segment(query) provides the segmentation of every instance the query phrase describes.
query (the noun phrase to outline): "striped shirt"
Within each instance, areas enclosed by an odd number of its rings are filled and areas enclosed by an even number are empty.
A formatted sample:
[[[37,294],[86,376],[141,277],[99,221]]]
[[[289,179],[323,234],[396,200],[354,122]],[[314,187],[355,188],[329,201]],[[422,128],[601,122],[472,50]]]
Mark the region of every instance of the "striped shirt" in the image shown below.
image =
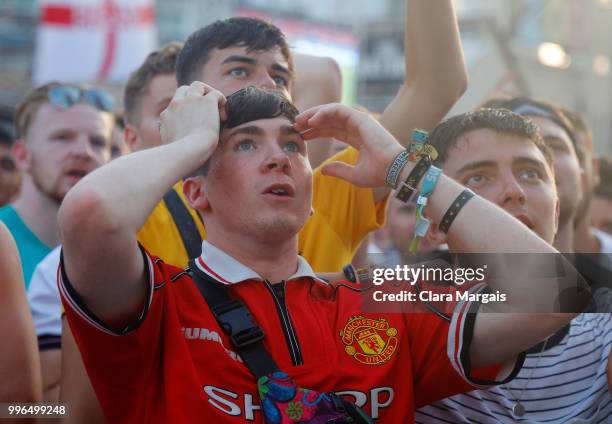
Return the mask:
[[[568,332],[558,344],[541,352],[528,354],[522,370],[512,382],[489,390],[479,390],[451,397],[419,409],[414,417],[416,423],[548,423],[612,423],[612,400],[606,377],[606,367],[612,343],[612,315],[603,313],[585,314],[579,316],[572,321]],[[516,417],[511,413],[517,396],[526,411],[522,418]]]

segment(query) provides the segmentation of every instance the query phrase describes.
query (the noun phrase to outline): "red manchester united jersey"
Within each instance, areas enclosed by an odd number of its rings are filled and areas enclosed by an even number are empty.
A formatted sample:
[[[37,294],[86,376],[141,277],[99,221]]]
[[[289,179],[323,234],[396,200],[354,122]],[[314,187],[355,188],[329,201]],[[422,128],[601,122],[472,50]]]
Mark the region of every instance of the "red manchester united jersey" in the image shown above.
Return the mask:
[[[468,352],[473,328],[474,314],[468,314],[477,304],[459,303],[451,323],[432,314],[370,314],[361,312],[360,294],[345,287],[334,288],[316,277],[307,262],[300,257],[297,273],[287,280],[273,285],[242,264],[205,241],[202,256],[195,261],[200,268],[222,284],[228,284],[231,296],[243,300],[265,333],[264,344],[280,368],[294,379],[299,386],[320,391],[334,391],[353,401],[382,423],[412,422],[415,408],[454,394],[471,390],[478,384],[493,384],[500,367],[474,371],[469,368]],[[93,385],[108,421],[112,423],[203,423],[263,422],[263,418],[254,378],[235,351],[190,277],[187,273],[145,253],[149,275],[148,288],[149,297],[140,319],[123,329],[112,328],[94,316],[80,300],[62,268],[59,283],[66,314]]]

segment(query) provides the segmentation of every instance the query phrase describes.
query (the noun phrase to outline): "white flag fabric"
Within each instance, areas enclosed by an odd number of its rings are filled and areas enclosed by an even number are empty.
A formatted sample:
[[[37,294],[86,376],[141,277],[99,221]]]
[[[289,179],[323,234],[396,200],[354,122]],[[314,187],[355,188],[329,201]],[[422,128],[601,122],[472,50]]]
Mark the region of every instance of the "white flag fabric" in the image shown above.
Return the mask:
[[[140,65],[144,59],[156,46],[156,38],[154,0],[40,0],[40,20],[38,29],[33,78],[36,85],[55,80],[70,82],[112,82],[119,83],[125,81],[130,73]]]

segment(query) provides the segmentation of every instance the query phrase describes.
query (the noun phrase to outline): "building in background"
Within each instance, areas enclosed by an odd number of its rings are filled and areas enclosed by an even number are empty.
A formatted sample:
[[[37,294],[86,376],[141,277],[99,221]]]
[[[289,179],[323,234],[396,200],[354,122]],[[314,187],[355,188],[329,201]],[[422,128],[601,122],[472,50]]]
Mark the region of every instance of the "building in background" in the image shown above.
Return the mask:
[[[456,0],[470,80],[468,91],[451,113],[457,113],[474,108],[493,93],[522,94],[549,99],[584,113],[594,130],[596,149],[601,153],[612,153],[612,76],[610,72],[612,53],[612,0]],[[288,32],[289,40],[297,50],[333,56],[341,62],[348,95],[345,100],[350,103],[355,102],[375,111],[381,111],[395,94],[404,74],[403,49],[404,0],[155,0],[158,44],[173,40],[182,40],[194,30],[215,20],[231,16],[238,12],[245,14],[264,14]],[[0,7],[0,103],[14,104],[31,85],[37,24],[39,20],[37,1],[33,0],[2,0]],[[121,86],[120,81],[111,81],[107,87],[119,95]],[[98,0],[79,0],[86,3]]]
[[[25,92],[31,87],[31,71],[38,18],[38,6],[36,0],[2,0],[0,4],[0,59],[0,104],[14,106]]]

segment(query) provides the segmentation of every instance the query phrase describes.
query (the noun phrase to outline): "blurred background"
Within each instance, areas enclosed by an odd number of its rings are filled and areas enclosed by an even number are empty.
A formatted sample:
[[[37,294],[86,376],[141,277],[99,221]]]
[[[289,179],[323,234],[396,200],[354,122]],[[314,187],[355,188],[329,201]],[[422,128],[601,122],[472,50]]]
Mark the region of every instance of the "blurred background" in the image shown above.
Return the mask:
[[[404,74],[403,35],[405,0],[0,0],[0,105],[13,106],[32,85],[55,79],[101,84],[120,97],[122,86],[130,72],[138,66],[149,51],[168,41],[183,40],[194,30],[215,20],[235,15],[263,17],[272,21],[284,31],[295,51],[335,58],[341,66],[344,80],[344,103],[362,105],[373,111],[381,111],[395,94]],[[523,94],[548,99],[584,114],[593,129],[596,151],[601,154],[612,154],[612,73],[612,0],[455,0],[470,79],[468,91],[449,114],[454,114],[472,109],[493,93]]]

